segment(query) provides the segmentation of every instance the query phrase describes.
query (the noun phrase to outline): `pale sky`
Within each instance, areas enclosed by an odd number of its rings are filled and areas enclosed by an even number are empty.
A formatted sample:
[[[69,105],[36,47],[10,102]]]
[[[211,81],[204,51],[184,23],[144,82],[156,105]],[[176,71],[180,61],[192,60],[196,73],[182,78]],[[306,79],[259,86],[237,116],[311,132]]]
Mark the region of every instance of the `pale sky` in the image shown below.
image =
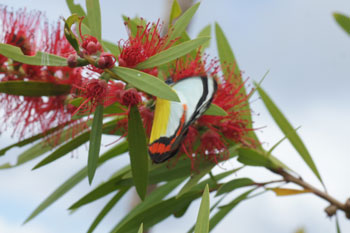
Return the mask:
[[[339,28],[332,17],[333,11],[350,12],[350,2],[346,0],[255,0],[249,1],[227,0],[215,1],[203,0],[192,24],[190,35],[195,36],[206,24],[218,22],[228,37],[244,75],[252,80],[259,80],[267,70],[271,70],[263,85],[264,88],[295,127],[302,126],[298,131],[308,148],[324,180],[330,194],[343,201],[350,196],[349,142],[350,94],[348,90],[350,82],[350,37]],[[69,155],[38,171],[30,171],[38,161],[10,170],[0,171],[1,188],[0,195],[0,233],[57,233],[62,232],[73,233],[86,231],[98,212],[111,197],[104,198],[70,215],[66,208],[90,189],[86,180],[25,226],[20,226],[33,209],[58,186],[86,163],[86,146],[75,152],[73,158]],[[328,204],[311,194],[288,197],[277,197],[271,192],[257,198],[242,203],[214,229],[214,233],[230,232],[241,233],[293,233],[298,227],[305,227],[306,233],[335,232],[335,223],[327,218],[323,210]],[[152,21],[164,16],[165,0],[121,1],[101,0],[103,31],[103,37],[114,42],[126,37],[121,13],[131,17],[137,15]],[[283,136],[264,108],[261,101],[256,98],[252,106],[255,113],[255,127],[265,127],[257,133],[267,149],[280,140]],[[67,17],[69,13],[64,1],[24,0],[0,0],[0,4],[12,6],[16,9],[20,7],[43,10],[53,22],[61,16]],[[273,154],[294,169],[314,185],[320,187],[316,179],[288,142],[283,142]],[[166,232],[171,233],[186,232],[195,221],[200,202],[195,202],[183,218],[177,219],[171,217],[155,227],[153,232]],[[95,232],[108,232],[127,211],[130,199],[126,196],[100,225]],[[106,165],[98,171],[94,184],[97,185],[129,160],[125,155]],[[251,177],[258,181],[265,181],[274,177],[269,172],[259,168],[250,168],[238,173],[238,177]],[[13,148],[0,162],[15,161],[16,156],[21,150]],[[350,222],[340,213],[341,232],[350,232]],[[1,146],[17,141],[4,133],[0,138]],[[228,162],[222,165],[226,170],[236,166],[237,162]],[[214,39],[208,53],[217,56]],[[114,141],[114,138],[105,138],[104,145]],[[226,201],[232,200],[236,193]]]

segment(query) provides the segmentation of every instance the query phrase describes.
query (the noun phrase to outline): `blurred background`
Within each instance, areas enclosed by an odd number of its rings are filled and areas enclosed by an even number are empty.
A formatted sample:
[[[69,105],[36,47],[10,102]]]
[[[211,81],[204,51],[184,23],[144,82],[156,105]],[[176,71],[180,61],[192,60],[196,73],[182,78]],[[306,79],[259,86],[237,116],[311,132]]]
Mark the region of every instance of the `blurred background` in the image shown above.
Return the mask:
[[[350,15],[350,2],[346,0],[253,0],[249,1],[227,0],[215,1],[203,0],[190,26],[190,34],[193,38],[204,26],[218,22],[228,38],[244,77],[258,82],[266,72],[270,71],[262,86],[295,127],[302,126],[298,131],[312,155],[330,194],[343,201],[350,197],[350,151],[349,147],[350,117],[350,37],[337,25],[332,16],[335,10]],[[106,197],[71,214],[66,209],[74,202],[91,189],[86,179],[70,192],[29,223],[22,225],[23,222],[42,200],[75,172],[86,164],[87,146],[83,146],[78,151],[36,171],[30,171],[37,161],[9,170],[0,170],[0,233],[34,233],[85,232],[97,214],[111,196]],[[212,232],[217,233],[225,232],[246,233],[268,233],[295,232],[302,227],[307,233],[336,232],[334,219],[329,220],[323,210],[328,204],[312,194],[284,197],[278,197],[269,192],[261,196],[241,203]],[[172,1],[156,0],[135,0],[123,1],[101,0],[103,38],[115,43],[127,37],[121,14],[132,17],[136,15],[155,22],[158,18],[165,20]],[[254,127],[259,128],[257,133],[265,148],[269,148],[282,138],[282,134],[267,112],[258,96],[253,96],[251,106],[254,112]],[[52,23],[70,15],[64,0],[28,0],[24,1],[0,0],[0,4],[11,7],[15,10],[24,7],[45,12]],[[294,169],[307,181],[318,187],[322,187],[286,140],[274,151],[274,155]],[[153,228],[152,232],[186,232],[194,224],[199,206],[198,200],[189,209],[183,218],[179,219],[172,217]],[[129,210],[132,195],[127,195],[112,211],[97,228],[96,232],[108,232]],[[128,156],[122,156],[102,166],[97,172],[93,185],[97,185],[120,167],[128,162]],[[237,173],[238,177],[251,177],[256,181],[266,181],[275,177],[261,168],[249,168]],[[0,158],[0,164],[10,161],[14,163],[18,154],[24,149],[13,148],[4,158]],[[10,138],[10,131],[0,136],[0,147],[16,142],[18,138]],[[340,212],[339,216],[342,232],[350,232],[350,222]],[[221,164],[220,171],[238,166],[238,162],[231,161]],[[214,33],[211,45],[207,52],[213,57],[217,56]],[[104,137],[103,145],[113,142],[115,138]],[[85,6],[85,0],[74,1]],[[233,198],[227,197],[227,202]]]

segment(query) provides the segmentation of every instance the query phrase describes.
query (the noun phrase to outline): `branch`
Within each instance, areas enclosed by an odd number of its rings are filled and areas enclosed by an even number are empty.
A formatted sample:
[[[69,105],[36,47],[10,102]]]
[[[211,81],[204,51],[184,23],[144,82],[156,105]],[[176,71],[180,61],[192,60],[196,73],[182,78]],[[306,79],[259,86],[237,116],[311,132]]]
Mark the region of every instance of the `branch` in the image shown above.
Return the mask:
[[[330,216],[330,217],[334,215],[338,209],[344,211],[346,215],[347,218],[350,219],[350,199],[349,199],[344,203],[341,202],[336,199],[328,194],[328,193],[322,191],[311,185],[300,178],[298,178],[281,169],[281,170],[276,171],[276,173],[280,174],[284,179],[286,182],[291,182],[300,186],[307,190],[311,191],[311,192],[330,203],[330,207],[329,205],[325,210],[328,216]]]

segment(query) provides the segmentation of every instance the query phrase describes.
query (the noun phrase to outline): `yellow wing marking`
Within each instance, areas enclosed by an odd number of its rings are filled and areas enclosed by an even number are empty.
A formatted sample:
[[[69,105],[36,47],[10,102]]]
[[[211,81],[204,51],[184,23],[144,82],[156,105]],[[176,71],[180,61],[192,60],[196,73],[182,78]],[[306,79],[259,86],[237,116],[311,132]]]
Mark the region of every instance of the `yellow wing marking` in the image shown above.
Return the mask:
[[[171,105],[170,101],[164,99],[158,98],[157,97],[156,103],[154,117],[151,133],[150,139],[150,143],[151,143],[156,140],[163,135],[165,135],[167,130],[168,123],[170,114],[170,105]]]

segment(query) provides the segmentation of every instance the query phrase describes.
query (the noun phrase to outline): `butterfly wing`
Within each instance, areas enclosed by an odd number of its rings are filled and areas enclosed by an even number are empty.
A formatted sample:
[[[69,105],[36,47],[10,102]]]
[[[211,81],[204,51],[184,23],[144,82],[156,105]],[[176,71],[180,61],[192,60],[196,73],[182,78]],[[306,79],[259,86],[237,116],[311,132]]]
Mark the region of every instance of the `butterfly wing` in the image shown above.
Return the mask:
[[[174,102],[158,98],[157,99],[154,118],[150,140],[149,148],[148,148],[150,156],[153,162],[160,163],[165,161],[172,157],[177,153],[190,125],[206,111],[212,100],[217,88],[217,84],[213,77],[190,77],[189,78],[183,79],[173,84],[172,88],[176,91],[180,99],[180,102]]]

